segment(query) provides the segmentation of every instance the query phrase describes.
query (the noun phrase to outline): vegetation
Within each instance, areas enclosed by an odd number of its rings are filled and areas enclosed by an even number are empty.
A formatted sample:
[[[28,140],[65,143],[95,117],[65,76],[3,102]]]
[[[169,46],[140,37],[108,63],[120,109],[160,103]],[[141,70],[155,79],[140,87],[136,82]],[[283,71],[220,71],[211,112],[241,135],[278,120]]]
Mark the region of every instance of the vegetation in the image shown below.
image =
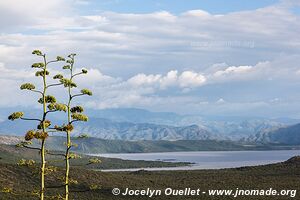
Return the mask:
[[[139,161],[125,160],[113,158],[100,158],[101,163],[97,162],[94,157],[85,155],[80,153],[81,159],[74,159],[70,160],[70,165],[77,168],[92,169],[117,169],[138,168],[161,167],[170,167],[185,166],[190,163],[176,163],[172,162],[150,161]],[[36,160],[35,166],[39,164],[39,155],[33,150],[15,147],[15,146],[0,144],[0,163],[13,164],[19,163],[21,160],[25,160],[27,162],[31,160]],[[47,155],[47,162],[53,166],[60,167],[65,167],[65,161],[61,160],[59,155]],[[52,152],[58,154],[63,154],[63,151]],[[97,163],[92,162],[96,161]]]
[[[71,103],[74,98],[85,95],[91,96],[92,92],[87,89],[82,89],[79,94],[72,94],[72,89],[77,87],[77,84],[73,81],[75,77],[83,74],[87,74],[87,70],[82,68],[81,72],[76,73],[74,68],[75,58],[76,54],[71,54],[67,56],[70,59],[66,60],[67,65],[62,68],[69,71],[69,78],[65,78],[64,79],[62,75],[58,75],[53,78],[58,78],[67,90],[68,97],[67,108],[67,125],[60,126],[54,127],[58,131],[64,131],[66,134],[66,140],[65,163],[65,200],[69,200],[69,183],[70,163],[70,159],[78,158],[74,154],[70,154],[71,148],[76,144],[72,144],[71,139],[71,133],[74,128],[73,123],[77,121],[88,121],[88,117],[82,113],[84,110],[82,106],[76,106],[72,107]],[[88,164],[92,164],[101,162],[95,159],[91,159]]]
[[[82,113],[83,111],[83,107],[79,105],[72,107],[71,103],[74,98],[85,95],[91,96],[92,92],[87,89],[83,89],[77,94],[72,94],[72,89],[77,87],[77,84],[72,80],[77,76],[88,73],[86,69],[82,69],[81,72],[75,73],[74,66],[74,62],[76,54],[69,54],[67,60],[61,56],[57,56],[55,60],[48,61],[46,55],[39,50],[35,50],[31,53],[42,58],[42,62],[32,64],[32,68],[37,69],[35,76],[42,78],[42,88],[36,89],[35,85],[31,83],[25,83],[20,86],[20,90],[26,90],[37,93],[40,95],[37,102],[42,105],[42,114],[41,118],[25,118],[23,112],[15,112],[8,116],[8,119],[13,121],[18,119],[31,121],[35,121],[38,123],[36,129],[28,130],[25,136],[25,140],[18,144],[17,146],[40,151],[40,188],[39,195],[41,200],[45,200],[45,176],[49,171],[53,172],[52,166],[46,164],[46,154],[54,156],[63,156],[65,163],[65,175],[63,180],[64,182],[65,192],[64,199],[69,200],[69,185],[72,180],[69,178],[70,168],[70,159],[80,158],[80,156],[70,152],[71,148],[76,145],[71,142],[71,133],[74,128],[73,123],[79,121],[87,121],[88,117]],[[62,132],[66,132],[65,153],[53,153],[46,149],[46,140],[50,133]],[[64,60],[67,64],[63,66],[63,70],[69,70],[69,78],[65,78],[62,74],[57,74],[53,76],[53,80],[60,82],[50,84],[47,77],[51,74],[48,68],[49,63],[63,62]],[[59,86],[63,85],[67,90],[68,99],[67,104],[58,103],[55,97],[48,94],[48,89],[51,87]],[[67,120],[66,124],[60,125],[53,125],[48,116],[49,113],[59,112],[57,111],[67,112]],[[21,159],[18,163],[19,166],[30,166],[35,165],[35,160],[29,160]],[[99,164],[100,160],[96,158],[90,158],[87,163],[88,165],[95,164]],[[31,146],[34,139],[39,140],[38,147],[34,146]],[[82,136],[81,139],[86,137]]]
[[[61,111],[65,111],[63,104],[58,104],[55,97],[48,94],[48,88],[56,86],[60,84],[48,84],[47,77],[51,74],[48,70],[48,64],[64,61],[64,58],[59,56],[54,60],[48,61],[45,54],[38,50],[35,50],[31,53],[42,58],[42,62],[32,64],[32,68],[37,70],[35,74],[36,77],[42,77],[42,88],[36,89],[35,85],[31,83],[26,83],[21,85],[20,88],[22,90],[27,90],[39,94],[40,96],[38,100],[38,103],[42,104],[42,116],[39,118],[28,118],[24,117],[24,112],[16,112],[11,114],[8,119],[13,121],[18,119],[25,120],[33,121],[37,121],[38,125],[37,126],[37,130],[35,129],[30,130],[26,133],[25,138],[26,142],[22,142],[19,146],[29,148],[33,148],[28,146],[31,142],[30,141],[34,139],[40,140],[41,144],[39,148],[35,148],[33,149],[39,150],[40,152],[40,187],[39,195],[41,200],[44,200],[45,186],[46,161],[45,155],[46,157],[45,143],[48,136],[49,130],[50,124],[51,126],[51,121],[47,119],[47,115],[51,112]]]
[[[186,187],[195,189],[199,188],[203,191],[210,189],[231,189],[235,190],[236,188],[245,189],[267,189],[272,188],[278,190],[284,189],[291,190],[299,190],[300,166],[299,158],[295,158],[283,163],[254,167],[246,167],[234,169],[212,170],[182,171],[176,171],[176,175],[171,171],[163,171],[151,172],[147,171],[127,172],[102,172],[78,168],[72,168],[71,173],[73,180],[78,180],[70,182],[70,199],[79,200],[85,199],[94,200],[139,199],[150,199],[145,196],[113,196],[111,192],[113,188],[120,188],[122,192],[127,187],[131,189],[144,189],[148,188],[155,189],[161,189],[170,188],[181,189]],[[37,169],[33,166],[18,166],[15,164],[6,164],[0,163],[0,194],[0,200],[17,200],[21,199],[32,200],[36,200],[36,195],[33,191],[38,184],[39,179],[35,172]],[[235,199],[254,200],[277,200],[292,199],[287,196],[245,196],[237,198],[229,196],[212,196],[204,195],[202,196],[189,196],[185,197],[179,196],[171,196],[173,197],[161,196],[155,197],[155,199],[194,199],[215,200],[231,200]],[[46,183],[49,187],[54,186],[59,182],[64,174],[64,168],[57,168],[55,174],[47,179]],[[55,196],[58,200],[63,189],[54,187],[47,191],[48,195]],[[293,199],[298,199],[298,195]]]

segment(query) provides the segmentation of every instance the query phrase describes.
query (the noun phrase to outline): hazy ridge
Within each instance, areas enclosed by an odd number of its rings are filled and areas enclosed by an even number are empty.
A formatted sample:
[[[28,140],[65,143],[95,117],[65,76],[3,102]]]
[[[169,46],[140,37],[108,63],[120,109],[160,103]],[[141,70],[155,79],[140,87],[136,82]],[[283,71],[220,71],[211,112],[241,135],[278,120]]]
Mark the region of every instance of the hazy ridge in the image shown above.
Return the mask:
[[[73,136],[77,136],[81,134],[87,134],[91,137],[99,138],[109,140],[122,140],[131,141],[154,140],[176,141],[177,140],[214,140],[219,141],[223,140],[252,142],[259,143],[278,143],[295,145],[300,144],[300,140],[297,134],[300,130],[300,126],[294,125],[298,120],[288,118],[276,119],[228,117],[221,117],[182,115],[173,113],[157,112],[152,112],[141,109],[119,109],[91,110],[86,113],[90,116],[90,120],[86,123],[78,123],[74,132]],[[40,114],[34,109],[14,108],[12,109],[5,109],[0,112],[0,116],[4,120],[0,122],[0,134],[5,135],[16,135],[23,136],[26,131],[36,126],[36,123],[18,121],[12,122],[4,119],[13,110],[24,110],[26,115],[33,116]],[[63,124],[63,116],[59,115],[52,119],[53,123]]]

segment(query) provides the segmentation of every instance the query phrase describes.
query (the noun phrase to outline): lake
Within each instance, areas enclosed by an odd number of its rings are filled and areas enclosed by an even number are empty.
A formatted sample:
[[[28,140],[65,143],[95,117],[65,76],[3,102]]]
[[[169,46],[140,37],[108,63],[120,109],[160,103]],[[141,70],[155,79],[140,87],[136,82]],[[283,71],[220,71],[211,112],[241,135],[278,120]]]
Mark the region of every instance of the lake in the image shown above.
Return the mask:
[[[180,162],[189,162],[194,164],[188,166],[180,167],[156,168],[145,168],[143,169],[152,171],[161,170],[186,170],[209,169],[214,169],[231,168],[247,166],[254,166],[275,163],[284,161],[292,157],[300,154],[299,150],[278,150],[274,151],[212,151],[190,152],[174,152],[152,153],[127,153],[105,154],[93,154],[93,156],[99,156],[104,157],[117,158],[129,160],[136,160],[157,161]],[[102,170],[105,171],[131,171],[140,170],[140,168],[135,169],[130,169]]]

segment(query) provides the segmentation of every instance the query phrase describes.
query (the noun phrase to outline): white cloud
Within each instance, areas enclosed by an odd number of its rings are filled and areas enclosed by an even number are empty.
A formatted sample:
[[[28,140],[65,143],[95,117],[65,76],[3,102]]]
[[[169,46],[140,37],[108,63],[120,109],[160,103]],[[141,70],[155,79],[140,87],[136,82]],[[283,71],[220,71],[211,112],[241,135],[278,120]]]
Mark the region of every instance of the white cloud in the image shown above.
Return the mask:
[[[133,86],[134,86],[138,87],[143,85],[154,86],[164,89],[170,86],[177,86],[180,88],[195,88],[201,86],[206,83],[206,78],[202,74],[191,71],[185,71],[178,75],[178,72],[175,70],[171,70],[164,76],[160,74],[155,75],[151,74],[149,75],[143,74],[139,74],[130,78],[127,82]]]
[[[206,82],[206,77],[201,74],[191,71],[184,71],[179,77],[179,85],[184,88],[186,87],[190,88],[191,87],[198,87],[202,85]]]
[[[30,23],[16,23],[12,20],[9,25],[2,24],[3,33],[0,37],[5,46],[0,47],[0,51],[8,51],[3,49],[11,49],[9,55],[5,58],[5,62],[13,57],[16,52],[27,58],[26,53],[27,49],[41,48],[50,52],[58,51],[62,52],[75,51],[84,57],[84,62],[88,64],[101,64],[102,69],[110,73],[118,73],[126,76],[147,71],[153,74],[173,70],[172,66],[176,63],[176,71],[182,71],[186,70],[201,71],[213,63],[220,62],[232,63],[237,65],[254,63],[264,59],[271,60],[275,58],[282,52],[298,51],[300,42],[298,35],[300,31],[299,17],[286,8],[278,5],[256,10],[230,13],[219,16],[214,15],[202,10],[196,10],[188,11],[177,16],[165,11],[146,14],[130,14],[106,12],[95,15],[79,15],[74,12],[75,8],[70,7],[70,1],[56,0],[42,4],[38,10],[44,15],[30,11],[37,0],[24,1],[1,1],[3,10],[1,19],[14,18],[10,10],[16,9],[21,16],[14,16],[18,20],[31,20]],[[18,27],[18,34],[9,34],[4,31],[10,27]],[[254,48],[250,47],[245,44],[253,44]],[[62,6],[65,12],[60,12]],[[151,66],[160,66],[157,69]],[[15,9],[12,4],[17,4]],[[202,44],[209,44],[208,47]],[[25,12],[20,12],[23,8]],[[22,33],[25,30],[27,34]]]
[[[49,26],[53,26],[54,23],[59,24],[63,22],[70,21],[71,18],[67,19],[65,18],[67,15],[72,13],[72,0],[58,0],[44,1],[42,2],[38,0],[25,0],[27,1],[19,0],[13,0],[11,1],[0,1],[0,24],[1,30],[12,29],[16,29],[21,27],[26,30],[27,28],[37,26],[46,28],[48,23]]]
[[[297,94],[292,93],[299,82],[299,51],[300,17],[291,10],[297,1],[288,1],[264,8],[253,10],[214,15],[203,10],[193,10],[177,15],[165,11],[143,14],[107,12],[96,12],[80,16],[76,11],[78,5],[88,7],[88,1],[82,0],[62,0],[44,1],[30,0],[26,1],[16,0],[0,1],[0,62],[0,76],[1,84],[9,83],[10,87],[19,88],[17,80],[27,80],[26,74],[33,74],[30,70],[31,63],[36,62],[36,58],[31,56],[31,50],[39,48],[53,57],[73,52],[78,53],[78,59],[77,66],[89,68],[89,74],[77,80],[81,87],[91,87],[95,94],[92,100],[88,100],[88,105],[94,105],[98,108],[128,106],[138,106],[156,109],[166,107],[176,109],[179,105],[191,111],[200,108],[207,112],[213,112],[216,101],[221,96],[227,101],[218,105],[221,111],[233,110],[235,105],[241,109],[242,105],[234,103],[234,99],[243,99],[243,95],[237,93],[243,91],[243,84],[248,83],[247,88],[252,88],[252,93],[243,94],[255,102],[260,102],[282,95],[298,98]],[[1,88],[1,92],[9,96],[1,100],[1,105],[23,103],[12,96],[8,90]],[[281,94],[270,94],[273,90],[267,87],[268,84],[278,88],[283,88]],[[209,106],[212,98],[214,104],[205,108],[199,106],[199,102],[207,102]],[[248,103],[254,108],[268,105],[263,103]],[[237,92],[230,97],[225,95],[233,89]],[[61,66],[52,66],[58,71]],[[31,10],[38,4],[39,9]],[[256,84],[260,84],[259,89],[255,88]]]
[[[172,70],[168,72],[166,76],[162,77],[160,81],[161,84],[160,85],[162,89],[164,89],[171,86],[175,86],[178,80],[178,71],[176,70]]]
[[[218,76],[224,76],[232,74],[237,74],[246,73],[250,71],[251,71],[252,67],[253,66],[241,66],[235,67],[237,66],[233,66],[229,67],[222,71],[218,71],[214,73],[214,76],[220,77]]]
[[[151,75],[139,74],[133,77],[128,80],[128,83],[134,86],[135,86],[139,87],[137,86],[147,85],[151,85],[155,84],[160,81],[161,77],[161,75]]]
[[[224,82],[239,81],[260,80],[265,80],[270,78],[271,76],[274,77],[275,75],[279,73],[276,71],[278,66],[268,61],[263,61],[265,62],[259,62],[255,65],[251,66],[230,66],[212,67],[217,71],[209,71],[212,73],[208,75],[208,78],[210,83]]]
[[[120,82],[119,78],[115,78],[107,75],[105,75],[97,69],[93,68],[87,68],[88,72],[89,73],[76,77],[76,81],[80,84],[84,86],[89,86],[93,85],[97,83],[98,84],[105,85],[117,83],[119,80]],[[81,69],[76,70],[76,74],[77,73],[81,71]]]
[[[196,17],[207,18],[212,16],[211,14],[203,10],[192,10],[188,11],[182,14],[184,16],[189,16]]]
[[[216,103],[218,104],[222,104],[226,102],[223,98],[220,98],[219,101],[218,99]]]
[[[23,69],[12,69],[5,67],[4,63],[1,63],[0,61],[0,79],[10,80],[13,79],[17,80],[24,79],[28,79],[34,77],[34,73],[29,71],[30,70],[26,71]]]

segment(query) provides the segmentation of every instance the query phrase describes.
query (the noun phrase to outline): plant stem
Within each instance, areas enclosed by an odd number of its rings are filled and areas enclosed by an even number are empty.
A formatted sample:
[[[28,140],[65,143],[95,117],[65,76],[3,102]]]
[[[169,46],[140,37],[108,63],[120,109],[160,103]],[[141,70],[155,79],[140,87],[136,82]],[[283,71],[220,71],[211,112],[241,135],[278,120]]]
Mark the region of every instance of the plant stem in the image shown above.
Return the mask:
[[[69,152],[71,145],[70,133],[71,132],[67,131],[67,145],[66,156],[65,154],[66,158],[65,157],[66,161],[66,165],[65,180],[65,200],[68,200],[69,198],[69,175],[70,169],[69,158],[70,160],[69,156]]]
[[[45,139],[42,140],[41,149],[41,187],[40,196],[40,200],[44,200],[45,186],[45,167],[46,163],[45,158]],[[44,66],[43,81],[43,112],[42,129],[45,134],[46,130],[45,121],[47,109],[46,111],[46,92],[47,88],[46,79],[46,74],[47,64],[45,55],[43,55],[45,67]]]
[[[40,199],[43,200],[44,200],[45,180],[45,147],[44,143],[45,145],[45,140],[42,140],[41,155],[41,186]]]
[[[71,148],[71,137],[70,135],[71,131],[69,130],[66,131],[67,135],[67,143],[66,141],[67,147],[65,157],[66,161],[65,165],[66,169],[65,170],[65,200],[68,200],[69,198],[69,179],[70,165],[69,161],[70,159],[69,152]],[[71,86],[69,86],[68,89],[68,94],[69,96],[67,108],[68,116],[68,125],[71,125],[71,110],[70,112],[71,106],[71,102],[72,98],[71,91]],[[71,75],[70,74],[70,79],[72,82],[73,74],[73,64],[72,62],[70,71]]]

